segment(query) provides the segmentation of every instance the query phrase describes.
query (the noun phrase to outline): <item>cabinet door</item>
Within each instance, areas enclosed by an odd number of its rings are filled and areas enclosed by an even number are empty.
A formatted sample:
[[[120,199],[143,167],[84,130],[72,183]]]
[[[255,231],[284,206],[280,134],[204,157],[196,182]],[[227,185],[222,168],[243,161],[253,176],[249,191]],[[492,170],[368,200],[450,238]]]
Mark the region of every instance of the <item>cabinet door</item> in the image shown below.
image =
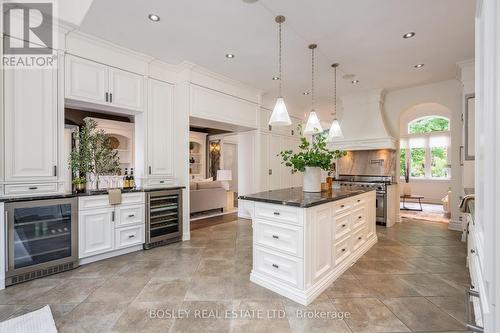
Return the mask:
[[[108,67],[102,64],[72,56],[66,56],[65,76],[66,80],[65,97],[69,99],[95,103],[106,103],[109,98],[109,93],[107,100],[106,95],[108,92]]]
[[[306,226],[310,229],[311,240],[310,238],[310,249],[311,266],[310,277],[313,284],[330,272],[333,267],[332,246],[333,248],[332,229],[334,226],[332,219],[332,205],[320,205],[310,211],[310,225]]]
[[[109,102],[114,106],[141,111],[144,111],[144,78],[139,75],[125,71],[113,68],[109,68]]]
[[[270,176],[269,155],[269,134],[260,134],[261,157],[261,168],[260,166],[261,174],[261,191],[265,191],[269,190],[269,182],[271,175]]]
[[[280,189],[281,185],[281,168],[280,157],[276,156],[281,152],[281,137],[277,135],[269,135],[269,169],[271,170],[271,174],[269,177],[269,190],[273,190]]]
[[[297,172],[292,175],[292,186],[295,187],[301,187],[303,184],[303,173],[301,172]],[[296,153],[299,151],[300,139],[294,139],[293,141],[292,139],[292,144],[291,149]]]
[[[57,80],[57,69],[6,69],[4,73],[5,111],[5,180],[10,181],[43,181],[56,179],[58,123]]]
[[[114,249],[114,208],[105,208],[104,209],[100,209],[85,211],[80,211],[79,216],[79,227],[78,231],[79,237],[79,258],[84,258],[90,256],[107,252]]]
[[[281,171],[280,169],[281,184],[281,188],[288,188],[292,187],[292,178],[291,167],[289,167],[281,163],[283,158],[279,157],[278,158],[278,162],[279,160]],[[282,141],[281,150],[288,150],[292,149],[291,138],[287,137],[282,137],[281,139]]]
[[[148,115],[147,113],[148,125],[148,174],[154,176],[173,176],[173,85],[156,80],[150,79],[149,84]]]

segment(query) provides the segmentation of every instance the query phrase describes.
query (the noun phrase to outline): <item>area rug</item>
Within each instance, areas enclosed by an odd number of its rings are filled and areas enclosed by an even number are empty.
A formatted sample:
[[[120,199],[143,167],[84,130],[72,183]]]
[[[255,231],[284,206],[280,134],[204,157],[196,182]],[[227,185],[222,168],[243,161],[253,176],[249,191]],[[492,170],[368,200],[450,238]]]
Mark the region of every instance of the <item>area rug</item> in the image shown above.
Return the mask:
[[[14,318],[0,323],[0,332],[19,333],[57,333],[57,329],[49,306],[48,305],[40,309]]]
[[[422,204],[423,211],[416,211],[400,210],[400,214],[402,218],[407,218],[417,220],[424,220],[432,222],[445,223],[449,223],[449,218],[443,210],[442,205]],[[418,208],[418,205],[413,203],[407,203],[406,206],[413,208]]]

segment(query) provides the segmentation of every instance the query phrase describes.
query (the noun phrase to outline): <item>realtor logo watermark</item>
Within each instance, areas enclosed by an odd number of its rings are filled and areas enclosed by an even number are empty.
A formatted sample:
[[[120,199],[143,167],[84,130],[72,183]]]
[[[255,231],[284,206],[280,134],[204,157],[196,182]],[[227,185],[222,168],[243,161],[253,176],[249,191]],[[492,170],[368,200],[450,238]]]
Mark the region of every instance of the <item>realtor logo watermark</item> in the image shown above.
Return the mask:
[[[54,24],[55,18],[55,2],[48,0],[42,1],[32,0],[27,1],[15,1],[17,2],[5,1],[2,3],[3,27],[3,33],[5,37],[3,40],[3,56],[2,63],[5,68],[54,68],[57,64],[57,54],[55,51],[55,33],[56,25]]]

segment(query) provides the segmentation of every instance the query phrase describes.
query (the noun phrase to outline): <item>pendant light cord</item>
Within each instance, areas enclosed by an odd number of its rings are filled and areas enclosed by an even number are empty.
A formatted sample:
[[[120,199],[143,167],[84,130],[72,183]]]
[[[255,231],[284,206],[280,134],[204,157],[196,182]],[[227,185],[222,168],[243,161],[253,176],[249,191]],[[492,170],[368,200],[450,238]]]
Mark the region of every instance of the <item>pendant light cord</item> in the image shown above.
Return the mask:
[[[279,71],[278,75],[279,79],[279,97],[282,97],[282,23],[279,23],[279,29],[278,27],[279,33]]]
[[[334,69],[334,119],[336,118],[337,114],[337,96],[336,98],[337,90],[337,83],[336,79],[337,79],[336,73],[337,69],[337,66],[335,66]]]
[[[315,100],[314,97],[315,75],[314,77],[315,71],[315,48],[311,48],[312,52],[312,71],[311,75],[312,79],[311,96],[311,110],[314,111],[314,104]]]

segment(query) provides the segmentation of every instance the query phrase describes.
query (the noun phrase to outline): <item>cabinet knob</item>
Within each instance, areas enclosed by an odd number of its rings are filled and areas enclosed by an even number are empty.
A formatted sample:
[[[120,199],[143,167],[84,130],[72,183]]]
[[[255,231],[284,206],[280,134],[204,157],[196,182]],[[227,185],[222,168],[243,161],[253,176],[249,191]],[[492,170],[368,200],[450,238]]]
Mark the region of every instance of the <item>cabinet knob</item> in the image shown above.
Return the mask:
[[[473,248],[469,251],[474,254],[476,252],[475,249],[474,250]]]
[[[280,214],[280,212],[275,212],[273,213],[275,216],[279,216]]]
[[[342,224],[342,227],[346,227],[346,224]]]
[[[34,190],[38,189],[38,187],[34,186],[33,187],[29,187],[29,190]]]
[[[358,219],[362,219],[362,216],[358,216]]]
[[[275,239],[279,239],[279,237],[280,236],[276,235],[271,236]]]
[[[272,264],[273,267],[278,269],[280,267],[278,265],[274,264]]]
[[[129,235],[128,238],[134,238],[136,236],[134,235]]]
[[[342,204],[340,207],[343,208],[346,206]]]
[[[360,200],[359,198],[357,201],[358,203],[362,201]]]
[[[129,218],[131,218],[135,216],[135,214],[132,214],[128,215]]]
[[[347,250],[344,248],[340,251],[345,252]]]
[[[166,181],[162,180],[161,179],[160,184],[162,184]]]
[[[359,238],[358,236],[358,240],[361,240],[362,239],[361,235]]]

